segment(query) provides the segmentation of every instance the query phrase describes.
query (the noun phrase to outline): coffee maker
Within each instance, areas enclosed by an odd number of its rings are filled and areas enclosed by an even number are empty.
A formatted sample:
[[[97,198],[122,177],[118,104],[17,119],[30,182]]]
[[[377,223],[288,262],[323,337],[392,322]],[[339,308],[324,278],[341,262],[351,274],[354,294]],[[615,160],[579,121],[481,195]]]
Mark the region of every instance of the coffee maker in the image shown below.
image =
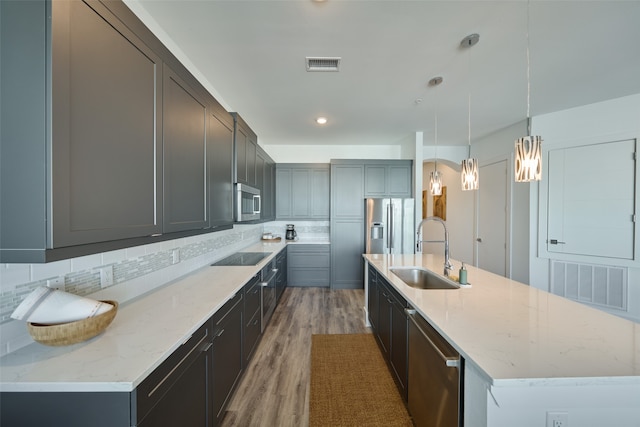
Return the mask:
[[[296,240],[297,238],[297,234],[294,228],[294,224],[287,224],[286,227],[287,227],[286,234],[285,236],[286,240]]]

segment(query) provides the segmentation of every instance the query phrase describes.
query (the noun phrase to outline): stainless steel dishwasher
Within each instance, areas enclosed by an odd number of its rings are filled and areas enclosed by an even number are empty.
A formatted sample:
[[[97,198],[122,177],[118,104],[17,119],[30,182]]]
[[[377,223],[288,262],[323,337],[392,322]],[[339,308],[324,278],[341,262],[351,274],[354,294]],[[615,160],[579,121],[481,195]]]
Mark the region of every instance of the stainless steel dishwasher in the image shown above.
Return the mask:
[[[462,427],[462,372],[463,360],[455,349],[430,325],[413,309],[406,309],[409,318],[408,367],[408,408],[416,427]]]

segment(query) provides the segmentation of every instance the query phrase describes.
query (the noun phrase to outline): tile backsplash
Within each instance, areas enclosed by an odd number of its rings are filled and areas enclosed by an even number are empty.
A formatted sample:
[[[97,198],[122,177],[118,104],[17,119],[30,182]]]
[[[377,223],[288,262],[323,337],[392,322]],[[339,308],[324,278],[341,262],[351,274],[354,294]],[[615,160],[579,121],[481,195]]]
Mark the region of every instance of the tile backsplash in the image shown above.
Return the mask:
[[[64,281],[66,292],[82,296],[95,295],[95,299],[117,299],[121,304],[126,301],[172,281],[210,263],[259,241],[266,223],[253,225],[235,225],[233,229],[146,245],[45,264],[0,264],[0,355],[5,354],[31,342],[22,321],[16,321],[10,318],[11,313],[35,287],[46,286],[48,279],[60,279]],[[111,266],[113,270],[113,284],[108,287],[101,287],[100,276],[100,268]],[[108,298],[110,294],[117,295],[117,298]]]
[[[312,239],[316,238],[329,240],[330,231],[330,225],[329,221],[302,221],[290,220],[288,221],[274,221],[265,224],[264,231],[272,233],[283,238],[285,237],[286,229],[287,224],[293,224],[299,239],[307,238]]]

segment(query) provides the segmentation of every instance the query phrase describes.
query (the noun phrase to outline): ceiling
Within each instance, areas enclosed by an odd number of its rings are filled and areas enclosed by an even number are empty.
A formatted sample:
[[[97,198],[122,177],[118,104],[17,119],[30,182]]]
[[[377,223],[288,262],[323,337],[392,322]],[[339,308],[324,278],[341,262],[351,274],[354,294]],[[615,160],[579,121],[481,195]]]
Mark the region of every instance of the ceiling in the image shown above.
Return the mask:
[[[141,6],[181,50],[227,109],[239,112],[259,136],[261,145],[278,144],[314,145],[337,144],[393,145],[412,137],[417,130],[426,132],[425,144],[433,143],[434,114],[438,115],[438,145],[467,145],[470,121],[471,141],[527,118],[527,25],[529,21],[530,71],[530,109],[533,116],[640,92],[640,1],[526,1],[332,0],[317,2],[309,0],[125,0],[133,10]],[[306,56],[341,57],[340,72],[306,72]],[[460,48],[461,39],[472,33],[480,34],[480,42],[472,48]],[[428,81],[438,75],[445,79],[441,85],[429,88]],[[329,122],[322,127],[314,123],[317,116],[326,116]]]

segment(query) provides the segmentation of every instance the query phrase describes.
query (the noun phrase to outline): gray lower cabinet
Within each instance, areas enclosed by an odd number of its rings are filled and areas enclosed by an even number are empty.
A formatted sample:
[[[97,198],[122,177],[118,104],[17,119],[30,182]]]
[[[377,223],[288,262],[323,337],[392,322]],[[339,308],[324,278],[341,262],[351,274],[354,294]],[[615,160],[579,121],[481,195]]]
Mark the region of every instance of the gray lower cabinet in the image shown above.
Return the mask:
[[[133,415],[132,424],[142,427],[167,427],[179,425],[191,426],[210,426],[213,419],[211,410],[213,402],[208,397],[211,392],[211,379],[208,375],[212,363],[213,351],[211,344],[211,325],[208,321],[184,344],[178,349],[138,386],[132,397],[132,401],[135,405],[135,411]],[[94,415],[90,420],[98,416]]]
[[[285,289],[288,285],[288,249],[286,246],[276,257],[276,267],[278,270],[276,277],[276,295],[277,301],[279,301]]]
[[[210,374],[213,354],[211,330],[211,322],[207,322],[200,328],[159,366],[132,392],[1,392],[2,407],[0,413],[0,424],[4,427],[33,427],[50,426],[83,427],[89,425],[97,427],[125,427],[134,426],[173,427],[178,425],[191,426],[213,426],[212,378]]]
[[[222,420],[226,406],[241,376],[244,364],[242,339],[243,335],[243,294],[240,292],[223,306],[212,318],[212,331],[213,339],[211,372],[212,376],[213,417],[215,426]]]
[[[330,215],[330,164],[277,164],[276,169],[276,219],[291,219],[328,220]]]
[[[260,274],[256,274],[244,287],[244,320],[243,343],[243,358],[244,366],[247,366],[259,341],[261,333],[261,322],[260,311],[261,297]]]
[[[204,98],[192,88],[165,64],[164,71],[163,104],[164,191],[164,232],[170,232],[208,227],[207,196],[207,136],[208,116]]]
[[[326,244],[294,244],[288,246],[288,285],[296,287],[330,287],[330,245]]]

